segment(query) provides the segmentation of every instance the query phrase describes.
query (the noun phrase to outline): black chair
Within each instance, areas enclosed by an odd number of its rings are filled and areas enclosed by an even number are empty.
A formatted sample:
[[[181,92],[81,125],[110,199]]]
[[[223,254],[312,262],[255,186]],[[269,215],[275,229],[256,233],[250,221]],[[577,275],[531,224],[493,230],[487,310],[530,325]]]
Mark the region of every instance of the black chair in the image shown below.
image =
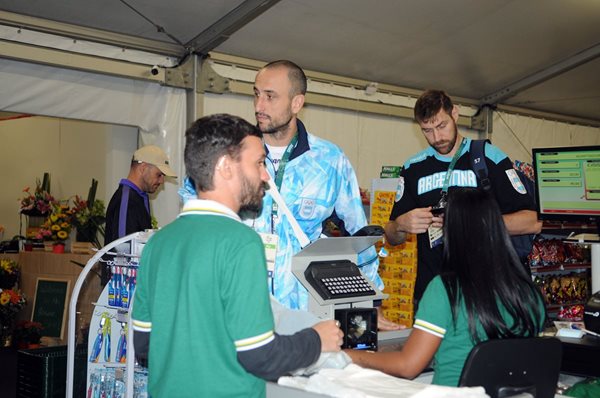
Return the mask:
[[[462,371],[459,386],[483,386],[490,398],[502,398],[522,394],[529,394],[537,398],[555,397],[558,378],[560,372],[562,351],[561,342],[557,338],[535,337],[533,338],[503,339],[491,340],[480,343],[474,347],[468,356]]]

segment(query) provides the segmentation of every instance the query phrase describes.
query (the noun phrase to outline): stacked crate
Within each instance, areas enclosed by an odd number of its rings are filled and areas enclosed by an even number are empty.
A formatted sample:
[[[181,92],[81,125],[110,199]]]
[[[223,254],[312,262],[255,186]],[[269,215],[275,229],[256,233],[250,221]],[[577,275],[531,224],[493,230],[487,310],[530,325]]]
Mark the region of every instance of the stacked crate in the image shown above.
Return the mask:
[[[379,191],[374,191],[373,201],[371,205],[371,224],[378,225],[384,227],[389,220],[390,215],[394,204],[395,192]]]
[[[414,287],[416,279],[417,261],[416,236],[409,234],[405,243],[393,247],[386,243],[384,248],[387,253],[387,257],[380,257],[379,273],[384,283],[384,288],[383,292],[389,295],[388,299],[384,300],[382,304],[383,313],[386,318],[397,323],[410,327],[412,326],[414,313],[413,302]]]
[[[389,295],[389,298],[383,301],[382,307],[385,318],[408,327],[412,327],[414,311],[413,304],[414,285],[416,280],[417,262],[416,236],[409,234],[405,243],[397,246],[386,245],[382,251],[383,242],[378,242],[377,249],[379,253],[387,253],[387,256],[380,256],[379,273],[385,285],[383,292]],[[396,193],[391,191],[374,191],[371,209],[371,224],[384,226],[389,220]]]

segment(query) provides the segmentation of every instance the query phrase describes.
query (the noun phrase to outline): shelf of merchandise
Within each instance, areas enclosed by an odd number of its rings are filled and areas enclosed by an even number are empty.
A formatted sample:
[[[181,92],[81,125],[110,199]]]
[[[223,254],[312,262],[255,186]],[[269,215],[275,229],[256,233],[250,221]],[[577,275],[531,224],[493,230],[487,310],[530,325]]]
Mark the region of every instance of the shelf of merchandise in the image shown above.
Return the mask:
[[[570,222],[552,221],[544,220],[542,228],[542,234],[552,234],[567,235],[572,232],[577,233],[593,232],[597,231],[597,227],[595,223],[584,223]]]
[[[129,312],[133,305],[134,296],[129,297],[129,304],[128,308],[121,307],[108,304],[108,292],[110,283],[107,283],[96,301],[90,303],[94,307],[88,333],[87,370],[86,394],[89,393],[92,382],[92,374],[99,370],[114,369],[116,376],[118,371],[125,385],[125,397],[134,398],[134,390],[135,356],[133,344],[133,331]],[[77,298],[88,275],[97,263],[104,263],[108,265],[134,269],[137,268],[143,247],[153,231],[135,233],[114,241],[98,251],[88,262],[81,272],[75,284],[71,297],[69,311],[67,362],[67,398],[72,398],[73,396],[76,337]],[[107,317],[111,319],[110,340],[109,361],[104,361],[104,355],[99,355],[98,361],[89,361],[90,357],[101,323],[101,317]],[[121,331],[125,324],[129,325],[126,337],[127,347],[126,363],[114,362],[117,352],[118,339]],[[101,348],[106,351],[106,340]],[[108,254],[111,260],[104,260]]]
[[[594,233],[598,230],[596,224],[592,223],[578,223],[572,222],[550,221],[545,220],[543,224],[542,231],[540,236],[546,238],[563,239],[572,234],[589,233]],[[588,281],[588,289],[591,289],[591,282],[590,273],[592,266],[590,261],[580,263],[564,262],[556,264],[543,266],[532,266],[531,269],[532,276],[553,274],[560,275],[566,275],[574,272],[579,273],[586,273]],[[550,318],[555,318],[562,309],[578,305],[584,305],[587,300],[577,301],[561,303],[548,303],[546,308]],[[579,244],[586,248],[585,250],[589,250],[589,243],[569,242],[563,241],[567,243]]]
[[[546,307],[547,311],[552,312],[556,312],[556,310],[560,310],[566,307],[569,307],[577,305],[583,305],[586,303],[583,301],[575,301],[571,302],[558,304],[547,304]]]
[[[544,266],[534,266],[530,267],[532,274],[536,274],[553,272],[562,271],[569,271],[586,270],[591,268],[591,263],[586,262],[584,263],[562,263]]]

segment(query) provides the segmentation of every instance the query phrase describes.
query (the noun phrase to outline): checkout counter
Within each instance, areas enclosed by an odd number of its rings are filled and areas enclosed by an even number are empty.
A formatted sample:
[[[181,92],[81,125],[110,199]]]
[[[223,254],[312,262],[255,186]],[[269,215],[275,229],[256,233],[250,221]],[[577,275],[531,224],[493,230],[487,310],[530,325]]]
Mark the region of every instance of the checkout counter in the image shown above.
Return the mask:
[[[358,253],[373,245],[381,237],[377,236],[362,236],[324,239],[317,240],[295,255],[292,261],[292,271],[309,293],[309,311],[321,319],[338,319],[345,334],[343,348],[371,349],[381,351],[399,351],[410,334],[411,329],[378,333],[374,301],[388,298],[370,281],[364,277],[356,265]],[[561,372],[585,377],[600,376],[600,367],[597,363],[600,356],[600,337],[586,335],[582,339],[561,338],[563,353]],[[267,398],[317,398],[327,396],[269,382],[267,386]],[[432,373],[426,371],[414,381],[430,384]],[[355,325],[361,323],[361,332],[357,334]]]
[[[380,239],[379,236],[360,236],[320,239],[310,244],[292,258],[292,272],[309,293],[308,306],[309,312],[324,320],[335,319],[339,321],[344,332],[344,348],[368,349],[382,351],[394,351],[400,349],[410,334],[411,329],[381,332],[377,332],[375,301],[387,298],[372,282],[361,273],[357,265],[358,254],[371,246]],[[321,398],[325,395],[283,386],[270,381],[267,385],[267,398]]]
[[[329,397],[329,395],[320,394],[278,384],[274,382],[268,382],[266,389],[266,398],[322,398]],[[378,351],[395,351],[400,349],[410,334],[412,329],[402,329],[404,330],[379,332],[378,335]],[[426,369],[421,375],[412,381],[406,380],[406,383],[420,382],[426,385],[430,384],[433,374],[431,371]]]
[[[596,291],[584,306],[584,317],[585,333],[581,338],[559,337],[562,343],[563,356],[561,367],[561,371],[567,373],[587,377],[600,377],[600,367],[598,363],[600,358],[600,293],[598,284],[593,281],[592,288]]]
[[[561,372],[584,377],[600,377],[600,337],[585,335],[581,338],[576,338],[558,337],[561,341],[563,354],[561,366]]]

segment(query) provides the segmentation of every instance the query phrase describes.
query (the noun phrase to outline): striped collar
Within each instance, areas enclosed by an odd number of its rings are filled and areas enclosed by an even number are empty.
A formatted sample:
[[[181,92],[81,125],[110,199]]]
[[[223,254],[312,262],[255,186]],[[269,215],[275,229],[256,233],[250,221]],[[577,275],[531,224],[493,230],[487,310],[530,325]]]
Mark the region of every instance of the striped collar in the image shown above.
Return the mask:
[[[194,199],[190,199],[185,203],[182,211],[178,217],[189,215],[214,215],[227,217],[235,220],[241,222],[240,217],[228,207],[218,202],[210,200]]]

